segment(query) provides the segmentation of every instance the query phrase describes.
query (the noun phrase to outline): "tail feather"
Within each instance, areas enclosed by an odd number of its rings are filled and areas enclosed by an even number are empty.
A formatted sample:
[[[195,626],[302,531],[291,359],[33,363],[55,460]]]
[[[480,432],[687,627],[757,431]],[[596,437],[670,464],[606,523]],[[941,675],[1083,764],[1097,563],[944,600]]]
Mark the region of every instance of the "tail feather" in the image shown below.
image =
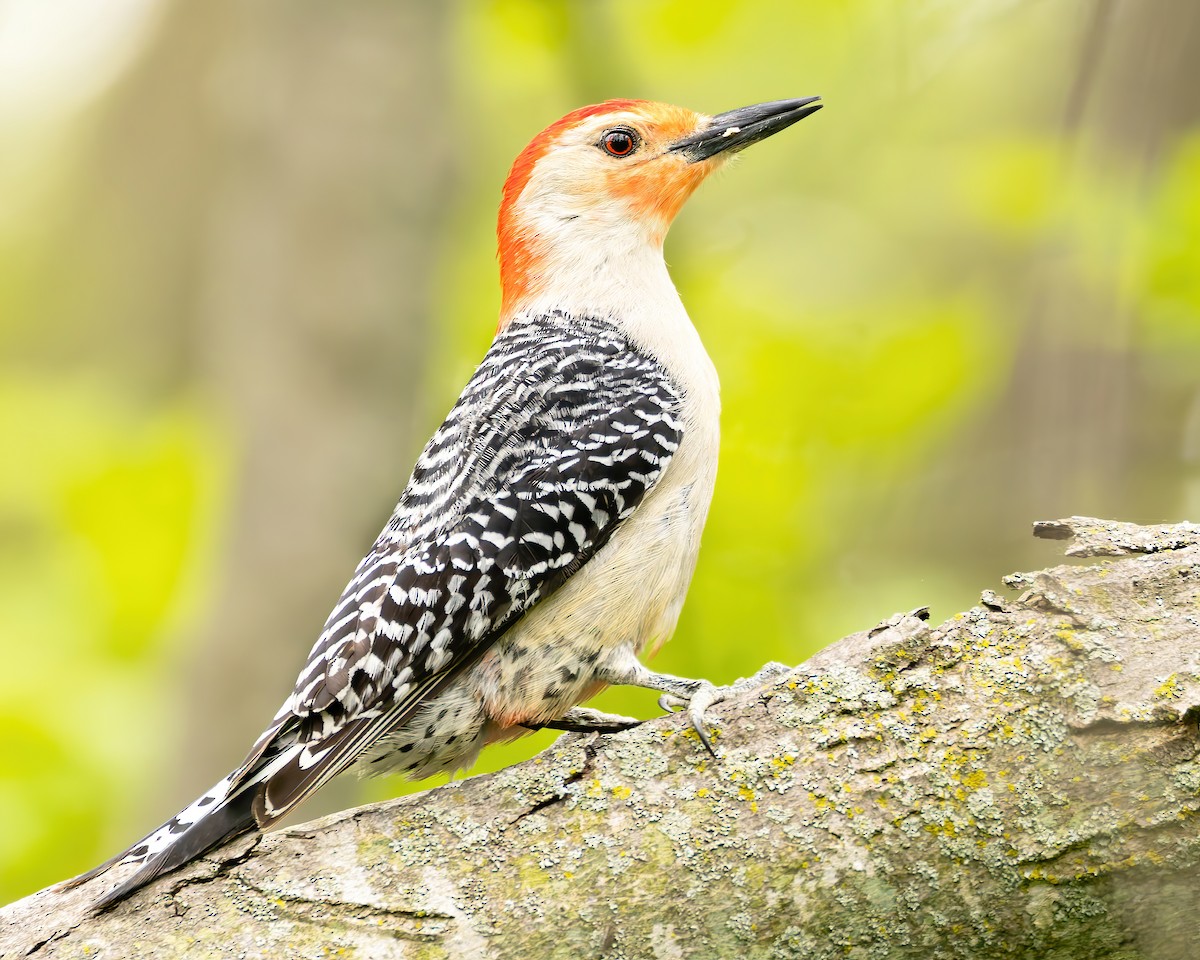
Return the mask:
[[[252,792],[242,792],[214,809],[204,817],[177,835],[169,846],[144,860],[140,869],[114,889],[96,900],[94,906],[98,913],[106,911],[158,877],[192,861],[226,842],[258,828],[251,809],[253,797]]]
[[[155,879],[201,856],[210,850],[236,837],[258,829],[252,809],[254,790],[245,790],[227,796],[231,778],[227,777],[171,819],[129,849],[90,871],[62,885],[66,888],[79,886],[105,872],[113,866],[139,864],[140,868],[115,888],[98,898],[93,905],[97,912],[106,911]]]

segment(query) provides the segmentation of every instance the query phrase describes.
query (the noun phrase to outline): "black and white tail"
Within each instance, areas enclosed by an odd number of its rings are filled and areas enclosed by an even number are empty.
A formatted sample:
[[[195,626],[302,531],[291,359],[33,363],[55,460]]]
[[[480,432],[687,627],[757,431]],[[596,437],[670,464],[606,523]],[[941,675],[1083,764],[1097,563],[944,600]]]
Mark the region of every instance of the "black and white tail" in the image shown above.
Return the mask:
[[[105,911],[161,875],[201,856],[208,851],[236,837],[259,829],[252,810],[254,790],[241,789],[229,797],[229,788],[234,775],[230,775],[129,849],[91,870],[63,884],[64,888],[75,888],[117,866],[140,864],[140,868],[122,883],[96,900],[93,907],[99,912]]]

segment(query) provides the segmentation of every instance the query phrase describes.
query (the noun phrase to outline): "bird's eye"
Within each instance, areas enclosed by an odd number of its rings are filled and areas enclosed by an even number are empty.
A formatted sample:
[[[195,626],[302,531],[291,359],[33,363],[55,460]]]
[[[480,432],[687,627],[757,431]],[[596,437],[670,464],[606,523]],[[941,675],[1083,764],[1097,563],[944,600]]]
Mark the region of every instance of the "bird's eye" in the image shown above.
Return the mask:
[[[639,141],[637,133],[630,128],[618,127],[605,132],[601,142],[602,148],[611,156],[621,158],[632,154],[637,148]]]

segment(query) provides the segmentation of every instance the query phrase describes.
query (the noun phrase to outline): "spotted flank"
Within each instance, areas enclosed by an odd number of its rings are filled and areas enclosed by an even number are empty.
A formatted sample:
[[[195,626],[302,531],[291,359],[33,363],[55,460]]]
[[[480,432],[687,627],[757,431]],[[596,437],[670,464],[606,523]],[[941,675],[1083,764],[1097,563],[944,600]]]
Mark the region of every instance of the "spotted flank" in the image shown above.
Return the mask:
[[[286,813],[324,783],[360,759],[416,772],[470,752],[470,743],[448,745],[431,734],[451,710],[459,722],[473,724],[465,740],[481,738],[480,709],[456,683],[531,607],[554,592],[602,548],[661,478],[682,439],[681,393],[655,359],[634,347],[608,320],[557,312],[539,316],[519,315],[500,333],[454,407],[423,452],[392,516],[333,610],[286,702],[238,770],[116,860],[144,866],[99,904],[106,907],[153,878],[239,833],[265,826]]]

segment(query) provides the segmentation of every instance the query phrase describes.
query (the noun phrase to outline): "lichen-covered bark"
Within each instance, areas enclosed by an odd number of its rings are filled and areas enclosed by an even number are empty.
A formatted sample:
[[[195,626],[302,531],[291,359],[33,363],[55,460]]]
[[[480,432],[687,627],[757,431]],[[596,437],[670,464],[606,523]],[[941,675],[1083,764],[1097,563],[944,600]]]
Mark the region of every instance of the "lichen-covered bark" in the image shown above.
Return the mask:
[[[1068,552],[1092,561],[1008,578],[1012,600],[985,590],[981,605],[933,628],[916,612],[844,639],[797,669],[767,668],[713,711],[721,760],[712,761],[679,717],[610,737],[568,736],[528,764],[249,841],[160,882],[106,916],[88,917],[87,900],[99,886],[66,893],[43,891],[0,912],[3,957],[124,957],[671,958],[1143,958],[1155,960],[1200,956],[1200,526],[1139,527],[1075,518],[1037,527],[1040,535],[1070,540]]]

